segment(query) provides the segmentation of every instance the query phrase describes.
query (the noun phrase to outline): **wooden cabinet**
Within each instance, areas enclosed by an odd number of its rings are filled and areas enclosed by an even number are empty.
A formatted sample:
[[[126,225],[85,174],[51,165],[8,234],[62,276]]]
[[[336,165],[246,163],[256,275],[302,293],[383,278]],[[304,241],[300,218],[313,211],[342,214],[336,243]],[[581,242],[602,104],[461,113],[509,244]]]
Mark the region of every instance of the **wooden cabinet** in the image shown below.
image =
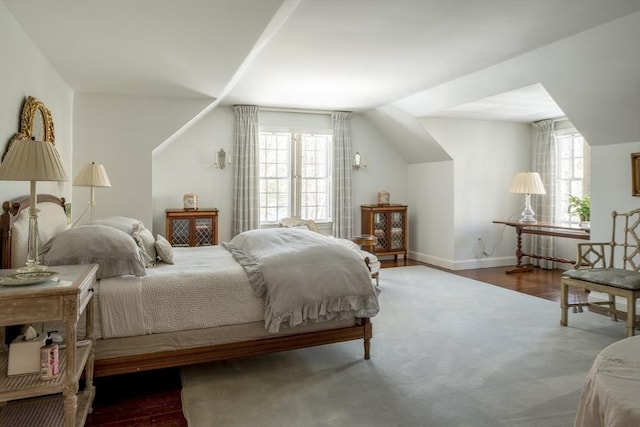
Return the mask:
[[[65,325],[65,346],[59,350],[59,373],[56,378],[44,380],[37,373],[8,376],[8,349],[0,349],[0,426],[29,425],[63,426],[68,427],[83,426],[92,404],[95,393],[93,382],[94,345],[93,330],[93,306],[91,302],[98,264],[71,266],[56,266],[49,269],[59,273],[58,278],[34,285],[14,286],[0,286],[0,326],[31,324],[37,326],[40,322],[63,321]],[[86,309],[86,340],[77,342],[77,322]],[[79,393],[79,379],[85,371],[85,386]],[[15,272],[15,270],[0,270],[0,275],[4,276]]]
[[[403,255],[404,259],[407,260],[407,206],[398,204],[390,204],[386,205],[361,205],[361,229],[362,233],[376,236],[377,242],[375,248],[375,252],[377,256],[390,255],[394,255],[396,260],[398,255]]]
[[[216,245],[218,244],[218,210],[214,208],[210,209],[187,210],[181,209],[166,209],[166,232],[167,240],[174,246],[186,247]]]

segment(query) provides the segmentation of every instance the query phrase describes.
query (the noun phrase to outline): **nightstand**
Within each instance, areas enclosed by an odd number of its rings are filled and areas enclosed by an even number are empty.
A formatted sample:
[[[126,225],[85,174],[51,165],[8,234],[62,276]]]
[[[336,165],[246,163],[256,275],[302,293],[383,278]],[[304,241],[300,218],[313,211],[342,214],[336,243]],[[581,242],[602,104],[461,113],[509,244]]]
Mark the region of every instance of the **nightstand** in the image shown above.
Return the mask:
[[[37,284],[20,286],[0,286],[0,326],[31,324],[59,320],[65,323],[65,348],[59,351],[60,373],[56,379],[42,380],[39,373],[7,376],[8,354],[6,349],[0,351],[0,425],[40,425],[73,427],[83,426],[92,404],[95,392],[93,381],[94,342],[93,333],[93,306],[91,302],[98,264],[72,266],[56,266],[49,269],[59,273],[58,278]],[[86,344],[77,346],[77,321],[86,309]],[[85,388],[79,392],[79,377],[85,372]],[[0,276],[11,274],[16,270],[0,270]]]
[[[172,246],[179,246],[185,247],[218,245],[218,210],[214,208],[204,208],[195,210],[173,209],[166,209],[166,237]]]

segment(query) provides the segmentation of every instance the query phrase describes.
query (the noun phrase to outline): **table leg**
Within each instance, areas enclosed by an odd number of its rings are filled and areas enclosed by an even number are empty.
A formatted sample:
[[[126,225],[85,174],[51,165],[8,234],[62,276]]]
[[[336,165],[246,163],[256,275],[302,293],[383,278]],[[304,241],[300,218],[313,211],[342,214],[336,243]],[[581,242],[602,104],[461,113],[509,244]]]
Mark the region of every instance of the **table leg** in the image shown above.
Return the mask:
[[[524,266],[522,264],[523,253],[522,250],[522,227],[516,227],[516,232],[517,236],[516,241],[516,252],[517,262],[516,267],[510,269],[505,272],[507,274],[526,272],[530,272],[533,271],[533,268]]]
[[[561,308],[561,320],[560,322],[562,326],[567,326],[568,316],[568,285],[561,281],[561,294],[560,296],[561,300],[560,304]]]

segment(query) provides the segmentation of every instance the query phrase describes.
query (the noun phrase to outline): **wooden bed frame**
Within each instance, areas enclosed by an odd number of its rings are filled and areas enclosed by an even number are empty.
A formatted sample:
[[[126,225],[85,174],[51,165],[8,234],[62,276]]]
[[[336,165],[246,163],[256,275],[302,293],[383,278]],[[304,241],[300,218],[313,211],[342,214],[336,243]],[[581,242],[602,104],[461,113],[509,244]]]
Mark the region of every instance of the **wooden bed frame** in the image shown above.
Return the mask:
[[[102,358],[96,353],[94,376],[105,376],[156,369],[196,364],[305,348],[321,345],[362,339],[364,344],[364,360],[370,359],[370,340],[372,336],[372,325],[369,318],[361,318],[352,326],[275,337],[177,350],[110,358]],[[29,196],[3,203],[3,212],[0,219],[0,257],[3,268],[11,268],[11,228],[20,211],[29,207]],[[51,195],[38,195],[38,203],[58,203],[64,210],[65,200]],[[144,341],[145,336],[139,336],[139,340]],[[155,333],[154,337],[162,336]]]

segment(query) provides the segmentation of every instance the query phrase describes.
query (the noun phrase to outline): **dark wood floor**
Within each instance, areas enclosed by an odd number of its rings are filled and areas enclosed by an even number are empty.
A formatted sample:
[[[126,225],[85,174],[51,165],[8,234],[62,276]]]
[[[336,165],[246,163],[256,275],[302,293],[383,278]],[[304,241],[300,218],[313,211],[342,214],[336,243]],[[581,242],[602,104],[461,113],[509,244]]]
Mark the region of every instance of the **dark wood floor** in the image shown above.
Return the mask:
[[[93,413],[89,417],[86,425],[97,427],[151,426],[158,427],[181,427],[187,425],[182,413],[180,394],[181,386],[179,369],[166,369],[156,371],[101,378],[95,380],[97,390]],[[536,269],[529,273],[505,274],[506,267],[458,271],[446,271],[494,285],[553,301],[559,301],[560,295],[559,285],[562,270],[546,270]],[[404,261],[382,260],[382,268],[391,268],[396,266],[426,264],[411,260]],[[586,299],[585,295],[578,296]],[[574,294],[572,298],[579,297]]]

